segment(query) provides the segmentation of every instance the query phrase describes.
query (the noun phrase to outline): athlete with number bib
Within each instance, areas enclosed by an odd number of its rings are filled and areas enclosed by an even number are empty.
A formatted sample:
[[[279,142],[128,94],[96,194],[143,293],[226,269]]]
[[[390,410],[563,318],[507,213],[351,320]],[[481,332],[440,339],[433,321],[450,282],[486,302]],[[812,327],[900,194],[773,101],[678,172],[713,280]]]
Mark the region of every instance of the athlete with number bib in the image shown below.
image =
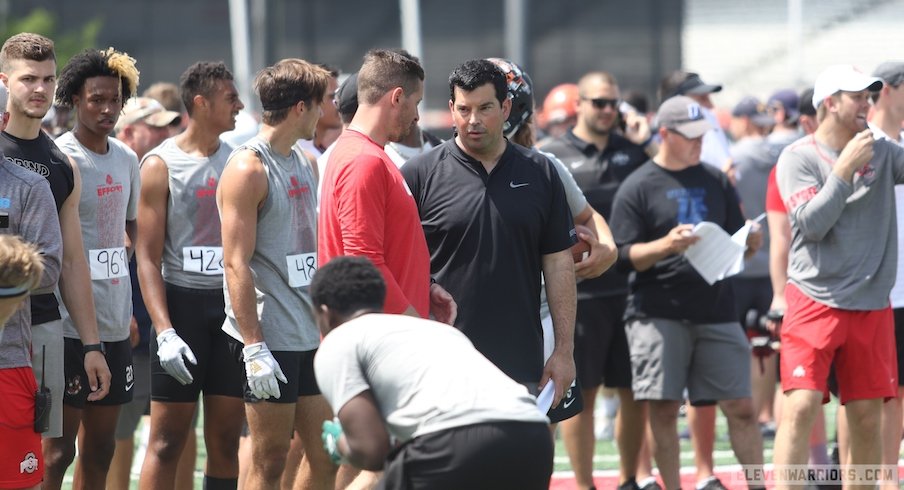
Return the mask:
[[[58,457],[47,461],[49,474],[61,476],[75,455],[75,440],[81,426],[79,438],[81,472],[76,475],[76,487],[103,488],[115,445],[114,435],[120,406],[131,401],[134,379],[129,332],[132,309],[128,261],[137,228],[136,224],[139,183],[138,161],[134,151],[110,136],[125,101],[137,90],[138,76],[133,59],[111,48],[103,51],[88,49],[73,57],[61,71],[56,96],[60,104],[74,109],[77,121],[73,130],[55,140],[61,151],[74,161],[82,177],[82,189],[79,206],[83,242],[88,261],[101,345],[82,345],[66,305],[61,308],[64,332],[64,369],[66,385],[64,396],[63,437],[49,440]],[[104,352],[112,377],[109,396],[97,401],[88,400],[89,388],[84,367],[84,356],[93,349]]]
[[[244,415],[242,396],[242,368],[230,351],[229,338],[221,328],[225,319],[223,289],[223,257],[220,222],[215,200],[217,185],[232,148],[218,137],[235,127],[235,116],[243,108],[230,72],[223,63],[198,62],[188,68],[180,79],[180,91],[190,119],[185,132],[168,139],[147,154],[141,164],[142,188],[139,203],[139,240],[136,248],[142,292],[156,333],[155,348],[151,348],[151,422],[150,439],[139,485],[144,488],[174,487],[177,465],[187,438],[194,436],[192,421],[200,392],[204,393],[204,427],[207,452],[204,487],[209,489],[236,488],[238,473],[237,449]]]
[[[311,168],[292,147],[299,138],[311,138],[321,113],[320,104],[330,79],[329,71],[299,59],[286,59],[262,70],[255,78],[254,87],[263,107],[261,132],[231,153],[216,194],[221,218],[227,317],[222,329],[244,345],[241,350],[246,372],[245,408],[252,444],[252,463],[245,483],[251,488],[276,488],[284,468],[293,429],[299,433],[306,454],[297,478],[313,488],[333,488],[337,469],[320,448],[320,424],[330,417],[330,408],[318,389],[313,370],[313,357],[321,342],[309,294],[310,283],[317,266],[316,219],[316,185]]]

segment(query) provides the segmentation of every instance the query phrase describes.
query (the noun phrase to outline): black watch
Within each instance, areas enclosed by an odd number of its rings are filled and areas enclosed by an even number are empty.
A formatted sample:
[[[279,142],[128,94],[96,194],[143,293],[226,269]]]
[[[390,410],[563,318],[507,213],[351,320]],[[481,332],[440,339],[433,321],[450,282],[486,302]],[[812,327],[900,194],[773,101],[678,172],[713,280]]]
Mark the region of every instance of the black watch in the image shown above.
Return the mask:
[[[83,345],[83,353],[86,354],[90,352],[100,352],[101,354],[105,354],[103,345],[100,342],[95,344],[89,344]]]

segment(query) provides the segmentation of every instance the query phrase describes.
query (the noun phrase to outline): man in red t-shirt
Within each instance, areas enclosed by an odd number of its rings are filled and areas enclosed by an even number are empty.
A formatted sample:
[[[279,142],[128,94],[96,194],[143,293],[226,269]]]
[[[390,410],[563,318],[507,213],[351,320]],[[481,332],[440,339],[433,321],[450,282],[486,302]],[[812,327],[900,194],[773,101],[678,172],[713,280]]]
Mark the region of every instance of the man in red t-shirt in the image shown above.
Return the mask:
[[[372,49],[365,57],[357,78],[359,107],[350,125],[340,137],[329,159],[323,178],[318,233],[318,262],[324,266],[331,258],[346,255],[364,256],[371,260],[381,272],[387,284],[387,295],[384,307],[387,313],[402,313],[425,318],[432,313],[437,320],[452,324],[457,309],[452,298],[442,287],[430,282],[430,258],[416,205],[400,171],[383,150],[385,143],[403,139],[418,122],[417,104],[422,100],[424,73],[416,58],[404,52]]]
[[[437,321],[454,324],[457,306],[449,293],[430,279],[430,257],[416,204],[398,168],[384,151],[386,142],[403,140],[418,122],[418,103],[422,100],[424,72],[417,59],[405,52],[385,50],[372,50],[365,55],[363,64],[357,75],[358,108],[352,121],[336,142],[323,173],[318,224],[318,263],[322,266],[337,256],[362,256],[368,258],[380,271],[386,284],[385,312],[426,318],[432,314]],[[365,472],[356,483],[375,482],[375,474]],[[340,484],[354,477],[354,471],[342,471]]]

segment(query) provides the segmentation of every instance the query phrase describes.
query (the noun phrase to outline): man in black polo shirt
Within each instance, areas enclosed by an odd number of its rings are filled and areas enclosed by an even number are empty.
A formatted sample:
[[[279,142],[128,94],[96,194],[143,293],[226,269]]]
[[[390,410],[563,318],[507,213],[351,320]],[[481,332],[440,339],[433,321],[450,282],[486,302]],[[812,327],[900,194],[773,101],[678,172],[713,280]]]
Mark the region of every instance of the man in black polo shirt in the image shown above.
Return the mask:
[[[551,162],[539,153],[507,142],[502,132],[511,107],[504,74],[488,60],[471,60],[457,67],[450,76],[450,108],[458,135],[424,155],[413,158],[401,169],[417,205],[431,255],[431,271],[435,279],[449,290],[460,306],[455,326],[467,335],[475,347],[511,377],[535,391],[551,379],[555,384],[554,407],[574,378],[573,335],[575,308],[574,264],[569,248],[575,242],[573,223],[560,180]],[[546,289],[554,327],[555,349],[544,367],[539,311],[541,270],[546,278]]]
[[[579,488],[592,488],[594,444],[594,403],[598,389],[602,385],[617,389],[622,408],[616,432],[620,458],[620,483],[631,487],[635,480],[638,455],[643,438],[644,420],[639,406],[634,401],[631,389],[631,368],[623,317],[627,295],[627,275],[612,268],[598,278],[585,280],[578,284],[578,298],[575,331],[575,359],[585,407],[579,415],[562,422],[562,432]],[[549,141],[542,149],[553,154],[566,164],[591,206],[609,220],[615,192],[626,177],[649,159],[643,147],[617,132],[620,94],[615,78],[606,72],[593,72],[585,75],[578,81],[579,95],[576,126],[566,133]],[[629,125],[629,136],[644,143],[649,141],[650,131],[645,119],[639,118],[640,126]]]

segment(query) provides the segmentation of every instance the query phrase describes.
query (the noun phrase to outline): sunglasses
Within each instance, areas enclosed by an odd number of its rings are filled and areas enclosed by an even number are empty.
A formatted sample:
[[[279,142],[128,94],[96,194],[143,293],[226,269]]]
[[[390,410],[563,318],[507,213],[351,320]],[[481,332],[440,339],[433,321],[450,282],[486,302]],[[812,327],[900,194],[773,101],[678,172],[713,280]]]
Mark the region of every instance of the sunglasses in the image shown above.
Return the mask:
[[[588,101],[592,104],[594,108],[598,109],[602,109],[608,106],[613,109],[616,109],[620,103],[620,99],[598,98],[589,98],[581,97],[581,100]]]

